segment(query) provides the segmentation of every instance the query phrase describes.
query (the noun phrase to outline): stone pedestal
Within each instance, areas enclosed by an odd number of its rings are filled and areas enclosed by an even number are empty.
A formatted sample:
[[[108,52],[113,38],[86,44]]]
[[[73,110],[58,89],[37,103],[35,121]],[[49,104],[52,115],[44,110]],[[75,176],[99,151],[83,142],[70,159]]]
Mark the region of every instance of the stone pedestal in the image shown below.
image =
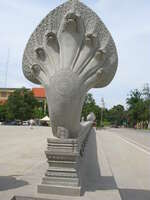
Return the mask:
[[[62,139],[50,138],[47,140],[48,142],[47,150],[45,152],[49,166],[47,171],[46,172],[44,177],[43,177],[41,185],[38,185],[38,193],[51,194],[69,195],[76,196],[80,196],[81,191],[80,168],[80,162],[81,158],[83,155],[85,145],[89,134],[91,129],[91,123],[89,123],[85,125],[84,130],[84,134],[82,134],[82,137],[78,137],[78,139]]]
[[[69,195],[80,195],[80,182],[79,177],[80,169],[79,171],[80,156],[80,152],[79,148],[78,141],[77,139],[54,139],[50,138],[49,140],[48,138],[48,148],[47,146],[46,156],[48,160],[49,167],[45,174],[45,175],[42,181],[42,184],[38,186],[38,192],[41,193],[51,194],[54,193],[64,194],[64,195],[69,193]]]
[[[45,199],[41,198],[31,197],[19,196],[15,196],[10,200],[53,200],[51,199],[47,199],[43,198]]]

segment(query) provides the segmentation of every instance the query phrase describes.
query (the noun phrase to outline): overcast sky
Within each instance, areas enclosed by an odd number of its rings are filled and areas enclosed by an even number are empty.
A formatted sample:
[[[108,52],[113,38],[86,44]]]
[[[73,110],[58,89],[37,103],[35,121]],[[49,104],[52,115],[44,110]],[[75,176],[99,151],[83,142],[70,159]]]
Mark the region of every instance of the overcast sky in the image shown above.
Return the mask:
[[[121,104],[125,105],[125,101],[130,91],[135,88],[141,89],[145,83],[150,83],[150,0],[81,0],[98,14],[111,33],[116,45],[118,51],[119,61],[118,69],[115,78],[110,84],[110,85],[102,89],[93,89],[90,91],[93,95],[98,105],[100,105],[101,97],[104,97],[106,107],[111,107],[117,104]],[[0,0],[0,87],[23,87],[21,86],[31,87],[35,86],[24,78],[22,71],[22,57],[25,46],[31,34],[39,23],[49,11],[65,1],[61,0]],[[6,67],[8,63],[8,71],[7,86],[5,83]]]

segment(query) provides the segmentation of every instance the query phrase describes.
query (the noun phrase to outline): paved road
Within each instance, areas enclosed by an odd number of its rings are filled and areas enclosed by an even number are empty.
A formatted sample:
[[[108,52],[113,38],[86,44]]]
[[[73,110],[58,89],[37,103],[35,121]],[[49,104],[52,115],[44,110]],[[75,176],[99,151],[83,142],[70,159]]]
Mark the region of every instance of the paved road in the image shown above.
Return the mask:
[[[137,131],[130,129],[107,129],[104,131],[99,131],[99,138],[102,142],[103,148],[105,152],[113,174],[118,188],[119,188],[120,193],[123,200],[150,200],[150,153],[149,149],[150,145],[150,133],[143,131]]]
[[[125,129],[121,128],[123,129],[110,129],[109,131],[112,133],[118,134],[123,138],[138,145],[139,146],[140,146],[149,151],[150,151],[150,130],[143,130],[129,129]]]
[[[82,171],[83,178],[85,182],[85,191],[84,196],[78,198],[70,198],[75,200],[83,199],[84,200],[97,200],[101,199],[106,200],[150,200],[150,153],[149,149],[150,145],[150,132],[138,131],[130,129],[105,129],[97,132],[93,132],[90,137],[86,149],[85,160],[83,160]],[[41,182],[41,179],[47,167],[44,152],[46,145],[46,138],[52,135],[50,128],[45,128],[37,127],[32,130],[27,127],[9,127],[1,126],[0,129],[0,199],[5,200],[9,200],[15,194],[27,194],[36,196],[37,184]],[[58,196],[53,196],[53,199],[62,199]],[[71,199],[68,197],[64,197],[64,199]]]

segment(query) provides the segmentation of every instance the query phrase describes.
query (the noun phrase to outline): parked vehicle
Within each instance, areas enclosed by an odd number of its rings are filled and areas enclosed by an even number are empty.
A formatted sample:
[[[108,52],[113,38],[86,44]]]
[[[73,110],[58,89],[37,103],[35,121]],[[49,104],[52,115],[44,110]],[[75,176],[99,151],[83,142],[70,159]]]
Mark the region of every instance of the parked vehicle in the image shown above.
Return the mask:
[[[4,122],[4,125],[11,125],[9,126],[17,125],[17,124],[16,120],[12,121],[8,121]]]
[[[22,124],[24,126],[28,126],[29,124],[29,122],[27,121],[23,121]]]

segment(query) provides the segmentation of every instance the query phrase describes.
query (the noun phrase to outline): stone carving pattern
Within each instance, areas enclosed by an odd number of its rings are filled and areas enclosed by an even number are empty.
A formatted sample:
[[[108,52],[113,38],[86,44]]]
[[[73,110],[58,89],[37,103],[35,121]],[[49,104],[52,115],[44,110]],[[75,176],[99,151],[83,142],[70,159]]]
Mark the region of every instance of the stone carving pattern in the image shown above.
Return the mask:
[[[59,137],[58,131],[60,127],[64,127],[69,138],[76,138],[84,129],[80,123],[80,116],[86,93],[89,89],[103,87],[109,84],[113,78],[115,74],[117,66],[117,54],[114,42],[109,32],[101,20],[93,11],[77,0],[70,0],[49,13],[42,21],[31,36],[24,52],[23,65],[23,71],[26,77],[31,81],[38,84],[41,84],[45,87],[48,101],[49,110],[53,133],[55,136]]]

